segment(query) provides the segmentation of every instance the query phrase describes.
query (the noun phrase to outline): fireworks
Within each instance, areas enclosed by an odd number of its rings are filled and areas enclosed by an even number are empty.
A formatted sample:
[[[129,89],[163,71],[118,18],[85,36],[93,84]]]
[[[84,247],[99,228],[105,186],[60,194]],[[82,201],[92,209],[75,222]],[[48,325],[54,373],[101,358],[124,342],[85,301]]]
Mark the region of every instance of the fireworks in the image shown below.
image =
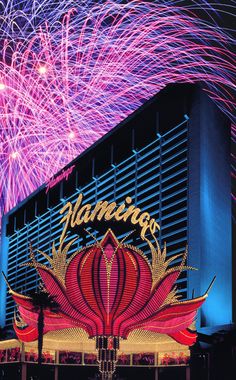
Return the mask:
[[[8,2],[0,22],[6,38],[2,43],[2,51],[0,65],[0,156],[1,166],[0,185],[1,213],[9,210],[47,180],[61,168],[127,116],[167,84],[174,82],[190,82],[201,81],[211,97],[226,114],[232,118],[233,106],[232,88],[235,72],[233,55],[227,49],[227,45],[233,43],[232,38],[218,27],[195,16],[192,9],[187,10],[171,1],[153,2],[134,1],[126,3],[111,1],[95,5],[89,2],[68,1],[62,1],[58,9],[53,2],[44,2],[41,6],[26,0],[21,2]],[[207,4],[204,9],[210,14],[211,6]],[[21,4],[21,9],[22,19],[18,16]]]

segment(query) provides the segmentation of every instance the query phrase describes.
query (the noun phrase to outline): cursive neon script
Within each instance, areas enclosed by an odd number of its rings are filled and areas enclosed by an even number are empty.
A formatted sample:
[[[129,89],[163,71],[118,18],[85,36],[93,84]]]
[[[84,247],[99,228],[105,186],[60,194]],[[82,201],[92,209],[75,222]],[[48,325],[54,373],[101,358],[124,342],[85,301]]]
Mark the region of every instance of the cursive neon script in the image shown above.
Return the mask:
[[[49,189],[53,187],[63,179],[69,180],[68,179],[69,175],[71,174],[75,166],[76,165],[72,165],[71,167],[65,170],[63,170],[61,174],[56,177],[52,178],[49,182],[48,180],[46,191],[46,195],[48,193]]]
[[[96,220],[100,222],[103,218],[106,221],[113,219],[117,221],[122,221],[127,222],[128,220],[134,225],[138,224],[141,228],[140,236],[144,241],[146,238],[146,233],[150,232],[153,237],[157,228],[160,231],[160,225],[152,218],[148,212],[142,212],[141,209],[131,204],[132,202],[132,198],[128,196],[122,204],[118,206],[116,202],[98,201],[92,210],[92,204],[86,204],[82,205],[83,199],[83,194],[80,194],[74,206],[73,206],[71,202],[66,203],[60,211],[60,214],[65,214],[62,218],[59,223],[65,223],[61,236],[60,241],[64,239],[69,227],[73,228],[82,224],[92,222]]]

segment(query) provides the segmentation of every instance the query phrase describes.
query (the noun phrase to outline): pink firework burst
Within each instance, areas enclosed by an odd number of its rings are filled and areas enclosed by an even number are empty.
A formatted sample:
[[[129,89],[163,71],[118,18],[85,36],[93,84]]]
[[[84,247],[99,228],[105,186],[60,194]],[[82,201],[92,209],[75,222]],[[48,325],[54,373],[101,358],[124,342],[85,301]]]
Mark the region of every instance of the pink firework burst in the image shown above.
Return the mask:
[[[210,95],[224,112],[231,118],[234,104],[232,93],[235,71],[233,54],[227,50],[227,45],[232,43],[232,38],[215,25],[210,24],[196,17],[192,11],[172,4],[137,1],[122,4],[113,0],[93,7],[82,16],[73,8],[66,13],[57,27],[46,22],[31,33],[28,39],[15,42],[8,38],[2,42],[2,58],[0,64],[0,154],[1,168],[0,183],[1,213],[9,210],[47,180],[61,168],[117,124],[167,84],[175,82],[201,82]]]

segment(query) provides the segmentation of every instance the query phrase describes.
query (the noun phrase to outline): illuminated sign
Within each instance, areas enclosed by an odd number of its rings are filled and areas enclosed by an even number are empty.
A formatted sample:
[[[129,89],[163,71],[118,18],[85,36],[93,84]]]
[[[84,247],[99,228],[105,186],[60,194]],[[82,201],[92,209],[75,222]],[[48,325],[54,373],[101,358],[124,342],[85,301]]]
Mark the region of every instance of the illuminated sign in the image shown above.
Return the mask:
[[[71,167],[65,170],[63,170],[61,174],[57,176],[52,178],[52,179],[47,182],[46,193],[47,194],[50,188],[52,188],[57,184],[63,179],[69,180],[68,179],[69,175],[71,174],[75,166],[76,165],[72,165]]]
[[[138,224],[141,228],[141,233],[140,235],[143,240],[146,240],[146,233],[149,232],[154,238],[156,229],[160,230],[159,224],[152,218],[148,212],[142,212],[141,209],[131,204],[133,199],[130,197],[126,197],[124,203],[118,206],[116,202],[99,201],[92,210],[92,204],[82,205],[83,195],[80,194],[74,207],[70,201],[60,210],[60,214],[66,213],[61,220],[60,223],[65,223],[60,242],[64,239],[67,232],[68,227],[72,227],[78,226],[84,223],[94,222],[95,220],[100,221],[104,220],[109,221],[113,219],[120,222],[121,221],[125,222],[130,221],[132,225]]]
[[[80,194],[74,207],[69,201],[61,210],[60,214],[66,213],[59,223],[65,223],[58,248],[53,241],[51,256],[43,252],[39,251],[48,261],[48,266],[36,261],[36,257],[31,246],[30,253],[31,262],[22,265],[34,267],[41,278],[45,290],[58,304],[58,311],[45,309],[44,316],[44,333],[51,331],[72,328],[79,328],[84,330],[89,338],[94,338],[96,343],[97,357],[100,372],[109,377],[115,371],[121,339],[129,339],[129,334],[136,331],[144,331],[167,335],[177,342],[184,345],[189,346],[195,343],[197,335],[190,327],[195,319],[197,310],[204,302],[208,294],[190,300],[180,301],[174,284],[183,270],[193,269],[185,265],[185,261],[187,253],[174,255],[167,258],[166,245],[162,251],[154,234],[159,225],[147,212],[143,212],[132,204],[132,199],[128,196],[120,206],[115,202],[100,201],[93,207],[89,204],[82,204],[84,195]],[[66,255],[77,238],[69,239],[67,235],[68,226],[72,227],[93,221],[108,221],[114,218],[117,221],[130,222],[141,227],[140,235],[149,245],[153,257],[150,262],[141,250],[129,244],[125,244],[125,237],[121,242],[109,228],[100,241],[91,235],[95,240],[94,244],[83,247],[70,255]],[[34,308],[33,298],[17,293],[10,289],[13,298],[19,306],[19,314],[14,323],[14,328],[19,339],[25,342],[29,342],[38,339],[38,311]],[[155,365],[154,354],[146,354],[134,357],[138,364],[147,365]],[[155,242],[151,243],[146,236],[146,231],[150,232]],[[182,255],[182,259],[180,263],[173,265]]]

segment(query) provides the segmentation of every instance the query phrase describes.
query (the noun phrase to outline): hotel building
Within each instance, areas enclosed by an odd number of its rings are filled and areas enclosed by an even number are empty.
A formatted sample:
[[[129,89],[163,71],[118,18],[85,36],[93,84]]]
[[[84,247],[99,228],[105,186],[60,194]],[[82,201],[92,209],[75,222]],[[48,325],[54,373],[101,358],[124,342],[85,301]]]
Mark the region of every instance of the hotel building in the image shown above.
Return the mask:
[[[59,222],[61,218],[59,211],[69,201],[74,205],[80,193],[83,193],[83,202],[95,205],[99,200],[114,201],[118,204],[123,203],[126,197],[131,197],[134,205],[143,211],[147,211],[160,225],[158,237],[161,247],[166,241],[168,257],[185,251],[186,244],[188,248],[187,264],[199,270],[183,271],[177,282],[178,292],[182,299],[192,298],[193,291],[196,297],[204,294],[215,275],[216,280],[205,303],[201,308],[196,325],[203,341],[222,331],[228,331],[233,325],[235,318],[235,306],[233,299],[232,261],[231,181],[230,174],[230,123],[213,102],[197,85],[185,84],[169,85],[60,171],[47,183],[42,186],[2,218],[2,245],[0,263],[1,268],[6,274],[12,289],[21,293],[26,293],[38,286],[40,281],[34,268],[20,266],[29,260],[29,245],[50,255],[53,240],[57,248],[63,226]],[[70,237],[80,235],[69,255],[77,249],[92,242],[91,233],[99,240],[108,228],[112,228],[121,240],[127,233],[127,223],[124,227],[115,221],[92,223],[85,228],[79,227],[70,231]],[[3,278],[1,280],[0,325],[11,327],[15,308],[15,304],[9,293]],[[134,232],[126,241],[137,246],[149,257],[149,246]],[[36,260],[44,264],[45,259],[36,252]],[[155,356],[154,366],[161,364]],[[164,375],[159,371],[160,380]],[[128,229],[133,230],[131,224]]]

